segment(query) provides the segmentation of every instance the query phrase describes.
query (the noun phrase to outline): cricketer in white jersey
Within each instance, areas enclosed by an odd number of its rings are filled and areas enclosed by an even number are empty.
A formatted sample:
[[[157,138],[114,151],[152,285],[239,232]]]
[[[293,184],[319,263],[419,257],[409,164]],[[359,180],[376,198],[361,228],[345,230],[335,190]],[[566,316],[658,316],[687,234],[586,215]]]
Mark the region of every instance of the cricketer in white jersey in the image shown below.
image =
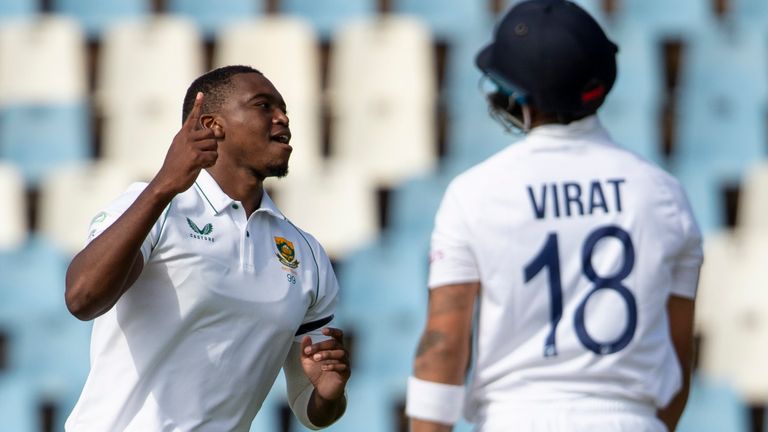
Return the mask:
[[[433,289],[466,282],[480,281],[479,310],[474,350],[476,357],[468,394],[467,417],[474,422],[531,401],[565,401],[581,397],[637,402],[653,409],[666,406],[682,385],[681,372],[670,337],[666,303],[670,296],[694,298],[702,256],[701,237],[679,182],[653,165],[616,146],[594,116],[564,126],[550,125],[534,128],[527,138],[456,178],[448,188],[437,216],[433,238],[429,286]]]
[[[687,399],[692,346],[693,307],[702,259],[701,235],[680,183],[664,171],[614,143],[595,113],[615,78],[614,47],[585,11],[564,0],[531,0],[513,8],[498,27],[495,43],[479,54],[478,65],[499,86],[490,103],[528,136],[457,177],[448,187],[435,220],[431,250],[429,314],[409,382],[407,408],[414,432],[449,431],[463,405],[464,416],[482,432],[511,431],[613,431],[658,432],[674,429]],[[563,79],[583,72],[588,84],[556,93],[535,84],[551,75]],[[538,50],[551,51],[573,68],[550,70],[547,62],[536,64]],[[572,53],[573,34],[594,51]],[[526,62],[508,53],[534,56],[527,69],[516,69]],[[530,42],[547,37],[552,45]],[[471,374],[464,377],[472,357]],[[531,77],[538,68],[545,72]]]
[[[185,97],[184,124],[174,139],[160,171],[149,183],[137,183],[93,218],[86,247],[71,262],[67,277],[67,305],[73,314],[83,320],[95,319],[91,343],[91,369],[79,400],[66,423],[67,432],[124,431],[138,432],[247,431],[282,367],[285,372],[289,404],[298,419],[312,430],[328,426],[342,415],[346,406],[344,391],[349,372],[341,330],[325,327],[333,318],[339,287],[325,251],[313,237],[293,225],[277,208],[261,185],[264,177],[285,175],[291,150],[286,109],[280,94],[261,73],[247,66],[230,66],[210,71],[193,82]]]

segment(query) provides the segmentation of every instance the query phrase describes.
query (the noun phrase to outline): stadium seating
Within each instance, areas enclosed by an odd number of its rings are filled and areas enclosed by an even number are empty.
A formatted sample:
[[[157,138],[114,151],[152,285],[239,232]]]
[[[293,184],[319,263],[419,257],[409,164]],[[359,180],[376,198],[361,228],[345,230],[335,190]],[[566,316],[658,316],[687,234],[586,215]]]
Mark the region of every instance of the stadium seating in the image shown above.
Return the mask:
[[[103,156],[108,160],[129,164],[142,172],[145,177],[151,177],[160,167],[173,137],[181,125],[181,106],[187,87],[203,70],[203,53],[201,37],[194,24],[183,18],[168,16],[159,16],[150,20],[122,22],[110,28],[104,36],[100,61],[97,72],[98,87],[95,94],[99,110],[104,119],[103,142]]]
[[[490,7],[490,2],[482,1],[450,0],[394,0],[394,13],[414,16],[428,24],[432,32],[437,38],[450,41],[464,36],[467,31],[473,31],[484,30],[492,28],[492,17]]]
[[[609,23],[608,17],[602,7],[603,3],[601,0],[573,0],[573,2],[579,5],[590,13],[601,25],[605,25]],[[523,0],[504,0],[504,10]]]
[[[331,136],[333,157],[357,163],[369,173],[377,184],[389,187],[406,178],[429,170],[436,165],[436,89],[434,56],[428,29],[418,21],[404,17],[387,16],[376,20],[356,21],[343,25],[334,41],[329,68],[329,100],[334,122]]]
[[[214,55],[214,67],[236,64],[249,65],[261,71],[278,89],[286,101],[292,135],[291,143],[293,150],[290,161],[291,172],[303,172],[307,170],[316,170],[322,163],[321,120],[320,65],[317,36],[311,26],[300,18],[277,15],[256,19],[229,26],[218,35]]]
[[[728,387],[717,380],[710,379],[699,374],[694,376],[688,401],[686,408],[676,430],[680,432],[697,432],[748,431],[747,409],[745,409],[743,400]]]
[[[32,385],[27,377],[16,374],[11,374],[5,373],[0,375],[0,417],[2,421],[3,430],[18,432],[35,432],[42,429],[39,413],[39,400]]]
[[[737,393],[751,404],[763,404],[768,398],[768,376],[764,372],[765,364],[768,364],[768,345],[754,342],[765,340],[768,336],[768,323],[765,319],[768,315],[768,291],[764,289],[768,281],[768,271],[765,264],[768,259],[768,252],[765,247],[766,237],[752,234],[743,237],[740,246],[743,251],[739,265],[732,272],[734,283],[729,286],[735,307],[731,319],[733,320],[731,337],[733,342],[729,351],[731,366],[729,379]],[[724,327],[730,324],[719,323]]]
[[[348,393],[349,397],[348,409],[344,416],[335,424],[328,429],[329,432],[355,432],[359,431],[386,432],[402,430],[398,428],[397,403],[401,400],[404,393],[404,383],[373,377],[355,375],[351,378],[348,385]],[[386,342],[380,339],[379,346]]]
[[[728,33],[714,32],[691,41],[683,69],[677,114],[677,130],[672,158],[673,172],[680,177],[690,194],[691,201],[705,231],[723,226],[724,204],[720,195],[723,186],[740,184],[745,169],[766,155],[765,143],[768,138],[764,117],[764,109],[768,96],[768,82],[764,79],[768,71],[768,47],[760,31],[745,30]],[[743,92],[743,83],[750,83],[749,91]]]
[[[100,37],[113,25],[123,20],[141,17],[151,12],[151,0],[111,0],[107,1],[99,0],[52,0],[52,9],[55,13],[68,15],[78,20],[80,24],[91,38],[96,39]]]
[[[0,5],[0,20],[15,19],[30,17],[37,12],[37,0],[5,0]]]
[[[432,175],[414,178],[400,184],[391,194],[389,208],[389,228],[397,233],[421,235],[431,232],[434,222],[434,218],[445,190],[453,176],[444,174],[442,175]]]
[[[32,104],[0,106],[0,158],[15,164],[20,168],[27,184],[36,186],[48,171],[60,165],[84,161],[90,157],[90,114],[85,104]]]
[[[699,352],[699,369],[704,376],[726,382],[731,378],[734,364],[733,350],[737,349],[742,339],[733,337],[739,323],[737,302],[741,291],[738,278],[742,268],[743,252],[739,246],[739,237],[730,231],[719,231],[706,236],[704,240],[704,251],[705,259],[701,271],[696,303],[695,330],[702,340]]]
[[[739,230],[748,236],[754,233],[762,235],[768,233],[768,197],[764,196],[768,188],[768,161],[762,160],[755,163],[747,170],[741,191],[737,213],[738,219],[737,223]]]
[[[768,21],[768,3],[762,0],[733,0],[728,2],[729,10],[729,17],[734,21],[737,26],[764,26]]]
[[[61,16],[45,16],[34,20],[9,21],[0,26],[0,105],[31,104],[47,104],[81,102],[87,95],[85,61],[85,40],[82,32],[75,21]]]
[[[764,80],[768,73],[768,42],[760,30],[743,29],[731,32],[713,32],[691,41],[682,72],[678,118],[679,129],[675,153],[681,160],[698,162],[715,161],[720,165],[731,163],[735,172],[745,169],[745,164],[765,156],[766,133],[762,111],[768,98],[768,80]],[[749,83],[749,91],[744,92],[744,83]]]
[[[116,163],[98,162],[90,164],[65,167],[52,171],[42,184],[40,191],[39,220],[39,231],[66,255],[72,256],[84,246],[88,235],[88,227],[91,220],[99,211],[125,191],[135,179],[135,174],[129,169]],[[72,191],[79,191],[74,195]]]
[[[58,164],[83,160],[90,156],[90,114],[87,101],[85,61],[85,39],[77,23],[67,18],[58,16],[47,16],[36,20],[8,22],[0,27],[0,157],[18,165],[29,185],[35,185],[47,170]]]
[[[280,411],[287,403],[286,383],[283,372],[281,371],[269,393],[252,424],[250,430],[252,432],[273,431],[280,430]]]
[[[726,226],[725,197],[724,191],[729,187],[738,186],[740,179],[733,176],[739,175],[732,170],[719,170],[703,163],[682,160],[674,164],[672,173],[680,182],[686,193],[699,226],[703,233],[707,234],[721,230]]]
[[[609,32],[610,36],[619,47],[617,58],[617,79],[605,102],[599,113],[600,118],[611,135],[619,144],[658,164],[665,162],[661,151],[660,112],[663,91],[662,84],[663,67],[655,39],[641,28],[626,26]]]
[[[53,316],[60,316],[64,311],[63,295],[64,291],[64,277],[69,258],[63,255],[41,236],[31,235],[23,245],[16,249],[0,252],[0,272],[3,276],[0,280],[0,318],[8,319],[22,326],[28,320],[35,320],[40,317]]]
[[[324,247],[332,259],[339,259],[375,238],[378,232],[376,192],[372,183],[367,180],[360,167],[340,162],[333,162],[316,172],[296,172],[285,178],[275,181],[270,180],[267,186],[275,189],[275,202],[288,218],[299,227],[314,235]]]
[[[698,0],[678,0],[671,2],[664,0],[621,0],[617,11],[618,19],[623,23],[627,22],[640,24],[648,31],[661,37],[689,37],[693,34],[715,26],[714,13],[711,2]]]
[[[21,246],[26,239],[28,234],[27,217],[26,211],[27,207],[27,200],[25,194],[24,181],[21,172],[13,165],[6,163],[0,162],[0,194],[3,198],[4,205],[0,209],[0,226],[2,229],[0,232],[0,250],[6,251],[14,249]]]
[[[442,162],[442,167],[448,167],[449,172],[456,173],[485,159],[521,137],[521,135],[506,132],[502,125],[492,119],[489,115],[489,108],[485,98],[482,75],[475,65],[475,57],[478,51],[489,42],[492,36],[490,28],[483,32],[471,32],[452,43],[445,67],[445,82],[441,97],[447,113],[447,127],[446,158]]]
[[[330,39],[333,33],[349,21],[355,19],[372,16],[376,11],[376,0],[325,0],[321,2],[314,0],[280,0],[281,13],[298,16],[310,21],[323,39]]]
[[[348,256],[339,272],[339,280],[345,291],[338,316],[343,317],[344,325],[355,329],[356,339],[356,372],[357,376],[373,375],[401,381],[410,374],[414,351],[418,341],[425,317],[427,294],[428,234],[416,235],[385,232],[379,242]],[[392,346],[402,347],[398,351],[382,355],[381,347],[384,341]]]
[[[166,6],[169,13],[182,15],[194,21],[206,37],[211,39],[219,32],[229,27],[232,23],[244,20],[248,20],[262,13],[264,8],[264,0],[217,0],[214,5],[208,0],[168,0]]]

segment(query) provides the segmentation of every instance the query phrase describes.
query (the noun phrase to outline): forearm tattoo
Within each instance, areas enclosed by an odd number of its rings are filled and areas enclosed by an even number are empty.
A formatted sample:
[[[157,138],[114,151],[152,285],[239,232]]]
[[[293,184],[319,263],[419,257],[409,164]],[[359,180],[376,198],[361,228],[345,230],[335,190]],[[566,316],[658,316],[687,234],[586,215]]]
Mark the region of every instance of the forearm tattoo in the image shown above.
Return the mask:
[[[442,332],[433,330],[428,330],[421,338],[418,346],[417,353],[417,357],[421,356],[445,340],[446,335]]]

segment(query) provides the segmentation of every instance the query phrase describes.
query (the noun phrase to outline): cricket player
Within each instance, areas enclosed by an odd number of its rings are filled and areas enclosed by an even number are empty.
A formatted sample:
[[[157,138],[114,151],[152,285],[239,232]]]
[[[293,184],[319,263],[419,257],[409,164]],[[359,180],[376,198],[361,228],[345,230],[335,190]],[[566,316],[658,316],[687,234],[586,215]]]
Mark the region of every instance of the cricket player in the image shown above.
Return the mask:
[[[514,5],[498,24],[493,41],[478,54],[475,62],[495,89],[488,96],[492,114],[507,126],[525,132],[525,138],[458,176],[448,187],[437,215],[432,236],[428,316],[408,384],[406,409],[413,432],[449,431],[462,414],[482,432],[535,431],[661,432],[674,430],[687,400],[691,364],[694,303],[702,257],[701,235],[680,183],[658,167],[614,143],[596,114],[616,79],[616,48],[591,16],[574,3],[563,0],[529,0]]]
[[[329,327],[337,303],[338,283],[321,244],[282,214],[263,189],[264,178],[286,175],[292,147],[286,105],[280,93],[261,72],[246,66],[225,66],[202,75],[189,86],[183,105],[183,126],[173,140],[161,169],[149,183],[136,183],[92,219],[87,245],[73,260],[67,271],[66,302],[71,313],[82,320],[94,320],[91,344],[91,369],[79,400],[66,423],[67,432],[138,432],[247,431],[282,367],[285,372],[290,406],[298,419],[311,430],[326,427],[338,419],[346,409],[345,385],[350,375],[348,357],[340,329]]]

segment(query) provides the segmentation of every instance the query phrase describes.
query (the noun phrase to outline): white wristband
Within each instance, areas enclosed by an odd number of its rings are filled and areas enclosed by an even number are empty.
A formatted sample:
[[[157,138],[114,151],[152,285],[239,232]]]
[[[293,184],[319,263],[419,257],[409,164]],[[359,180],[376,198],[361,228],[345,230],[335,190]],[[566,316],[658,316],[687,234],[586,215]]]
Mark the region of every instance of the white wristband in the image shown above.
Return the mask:
[[[412,376],[408,378],[406,405],[406,415],[413,418],[450,425],[454,424],[461,418],[464,402],[465,390],[464,386],[446,384],[422,380]]]

